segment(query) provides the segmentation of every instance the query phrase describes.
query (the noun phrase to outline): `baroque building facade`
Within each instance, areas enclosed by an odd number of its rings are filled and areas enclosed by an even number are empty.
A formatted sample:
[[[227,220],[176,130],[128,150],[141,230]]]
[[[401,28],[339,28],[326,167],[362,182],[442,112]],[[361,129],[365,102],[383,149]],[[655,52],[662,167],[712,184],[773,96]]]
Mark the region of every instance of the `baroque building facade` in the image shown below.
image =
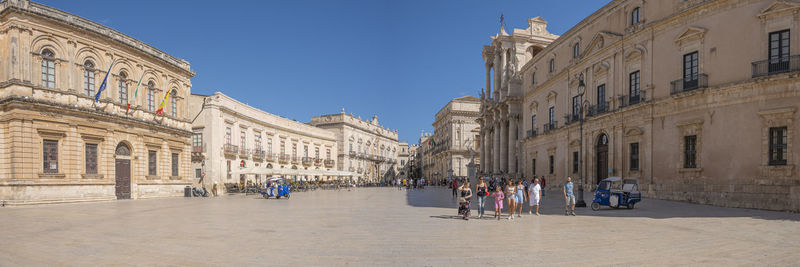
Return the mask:
[[[559,36],[548,33],[546,28],[547,22],[539,17],[528,19],[529,28],[523,29],[514,29],[510,36],[502,24],[498,34],[491,38],[491,44],[483,47],[482,56],[485,63],[485,87],[481,95],[480,115],[477,120],[480,126],[480,173],[487,175],[497,175],[509,178],[521,178],[521,141],[524,137],[522,125],[524,91],[520,74],[521,67]]]
[[[523,90],[521,110],[524,119],[521,126],[527,133],[521,142],[521,169],[526,177],[547,175],[549,184],[560,184],[570,175],[590,191],[602,179],[611,176],[638,179],[642,192],[648,197],[734,207],[800,211],[800,178],[797,173],[798,149],[792,142],[799,137],[794,122],[798,117],[797,107],[800,102],[800,56],[796,56],[800,42],[800,3],[780,0],[654,1],[632,0],[615,0],[592,14],[532,56],[519,70],[519,80]]]
[[[22,204],[141,198],[183,195],[184,187],[190,184],[190,121],[186,100],[190,94],[193,73],[187,61],[177,58],[122,33],[70,13],[27,0],[8,0],[0,2],[0,124],[0,200],[7,204]],[[157,114],[155,108],[168,92],[172,92],[163,114]],[[107,86],[96,101],[95,96],[107,74]],[[133,95],[138,78],[142,80],[141,94]]]
[[[468,177],[468,163],[479,164],[479,158],[473,158],[479,155],[476,141],[480,139],[480,126],[477,121],[480,113],[481,100],[473,96],[465,96],[453,99],[444,106],[436,115],[433,123],[434,133],[428,140],[432,164],[431,168],[435,174],[426,178],[438,179],[463,178]]]
[[[236,100],[220,92],[216,92],[212,96],[191,95],[189,101],[193,114],[198,114],[192,125],[192,166],[195,178],[202,179],[203,186],[210,189],[215,183],[220,185],[216,190],[222,190],[222,185],[239,184],[250,178],[264,178],[268,176],[278,176],[309,181],[323,181],[333,179],[336,164],[337,142],[333,132],[265,112]],[[243,173],[244,169],[252,171]],[[255,177],[244,177],[249,174]]]
[[[354,172],[357,179],[371,182],[388,181],[395,178],[398,172],[398,152],[399,144],[397,131],[385,128],[379,124],[378,117],[374,116],[368,121],[347,113],[342,109],[341,113],[312,117],[310,125],[333,132],[338,146],[337,157],[339,163],[338,168],[343,171]]]

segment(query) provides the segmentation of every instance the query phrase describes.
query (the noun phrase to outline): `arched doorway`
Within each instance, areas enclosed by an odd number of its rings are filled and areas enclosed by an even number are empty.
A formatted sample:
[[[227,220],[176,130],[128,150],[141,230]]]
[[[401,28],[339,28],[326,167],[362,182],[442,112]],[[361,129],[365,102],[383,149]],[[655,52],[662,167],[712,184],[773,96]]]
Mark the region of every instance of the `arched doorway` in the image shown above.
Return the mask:
[[[116,148],[115,153],[115,194],[118,199],[131,199],[131,190],[130,159],[131,151],[127,144],[120,142]]]
[[[599,184],[599,180],[600,181],[608,177],[608,138],[606,134],[601,134],[598,138],[596,144],[596,176],[595,184]]]

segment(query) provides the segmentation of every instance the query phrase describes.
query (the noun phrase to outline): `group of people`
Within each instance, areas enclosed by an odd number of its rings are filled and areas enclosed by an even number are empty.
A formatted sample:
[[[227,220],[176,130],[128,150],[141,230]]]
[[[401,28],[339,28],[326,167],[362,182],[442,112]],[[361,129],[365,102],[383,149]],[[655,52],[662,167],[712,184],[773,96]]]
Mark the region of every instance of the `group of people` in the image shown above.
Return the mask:
[[[545,177],[531,179],[530,183],[521,179],[516,181],[510,180],[490,179],[488,185],[485,179],[480,177],[474,191],[478,201],[478,219],[482,218],[485,214],[485,207],[487,198],[493,198],[495,207],[494,218],[499,220],[503,217],[502,212],[504,208],[504,202],[507,203],[507,219],[511,220],[515,217],[521,217],[526,202],[528,204],[528,214],[540,215],[539,207],[543,195],[546,181]],[[465,220],[469,219],[470,200],[473,194],[473,189],[468,181],[463,182],[460,186],[457,186],[457,181],[453,180],[451,186],[453,190],[454,197],[460,194],[459,203],[459,212]],[[565,215],[570,215],[575,216],[575,196],[573,192],[573,184],[570,176],[561,188],[566,202],[565,209]]]
[[[424,189],[425,186],[431,184],[431,181],[427,180],[424,178],[412,179],[404,178],[402,179],[398,178],[396,179],[391,181],[392,185],[396,187],[398,190],[402,190],[403,188],[412,189]]]

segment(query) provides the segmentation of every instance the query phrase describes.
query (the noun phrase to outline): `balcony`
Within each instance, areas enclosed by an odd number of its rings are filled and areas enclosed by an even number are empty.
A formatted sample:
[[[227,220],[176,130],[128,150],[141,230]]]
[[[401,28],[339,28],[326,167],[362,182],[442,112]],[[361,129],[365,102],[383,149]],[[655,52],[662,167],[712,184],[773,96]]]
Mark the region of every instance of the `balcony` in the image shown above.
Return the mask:
[[[695,78],[690,80],[684,79],[686,78],[677,80],[671,82],[671,93],[672,95],[708,87],[707,83],[708,77],[706,74],[699,74],[698,77],[693,77]]]
[[[357,157],[357,153],[354,151],[350,151],[349,154],[350,157],[353,158]]]
[[[335,163],[335,161],[330,159],[326,159],[325,161],[324,159],[324,164],[325,166],[330,167],[334,165]]]
[[[276,156],[275,154],[271,153],[267,153],[266,152],[265,157],[266,160],[271,162],[275,160]]]
[[[619,103],[619,109],[623,108],[644,102],[646,98],[646,91],[640,91],[639,94],[633,95],[623,95],[618,97]]]
[[[289,159],[290,158],[288,154],[280,154],[279,158],[279,162],[284,163],[288,163]]]
[[[313,161],[313,158],[309,157],[302,157],[302,163],[305,165],[311,165]]]
[[[300,161],[300,157],[296,156],[297,155],[292,155],[291,158],[291,162],[294,163],[299,163]]]
[[[205,153],[206,151],[205,147],[203,146],[192,146],[192,153]]]
[[[250,151],[248,149],[244,148],[240,148],[238,153],[240,158],[246,158],[250,156]]]
[[[229,144],[224,144],[223,146],[223,150],[224,154],[231,155],[236,155],[238,152],[238,146],[233,145]]]
[[[322,164],[322,159],[318,158],[314,158],[314,164],[318,166]]]
[[[264,159],[265,155],[265,151],[261,149],[255,149],[252,151],[252,155],[254,159]]]
[[[563,117],[565,118],[565,122],[564,125],[569,125],[573,123],[578,122],[580,118],[579,119],[579,114],[567,114]]]
[[[552,121],[552,122],[545,124],[543,128],[543,131],[545,134],[556,129],[557,129],[557,121]]]
[[[752,77],[754,78],[782,73],[793,72],[800,71],[800,55],[793,55],[793,56],[778,58],[771,59],[754,62],[752,64]]]
[[[604,102],[601,102],[596,105],[589,106],[587,112],[586,116],[589,117],[597,116],[605,113],[610,111],[608,102],[606,101],[602,101]]]
[[[538,129],[531,129],[533,130],[528,130],[526,136],[526,138],[533,138],[537,136],[538,136]]]

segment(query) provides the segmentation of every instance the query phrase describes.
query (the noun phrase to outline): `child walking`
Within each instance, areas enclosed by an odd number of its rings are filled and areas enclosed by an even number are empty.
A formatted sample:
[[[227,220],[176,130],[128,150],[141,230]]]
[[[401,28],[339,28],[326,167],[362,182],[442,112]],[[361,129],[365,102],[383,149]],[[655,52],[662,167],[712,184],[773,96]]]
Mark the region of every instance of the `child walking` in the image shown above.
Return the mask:
[[[499,221],[502,211],[503,207],[503,203],[505,196],[503,192],[502,191],[502,187],[497,186],[499,187],[496,187],[496,191],[491,195],[494,197],[495,205],[495,216]]]

